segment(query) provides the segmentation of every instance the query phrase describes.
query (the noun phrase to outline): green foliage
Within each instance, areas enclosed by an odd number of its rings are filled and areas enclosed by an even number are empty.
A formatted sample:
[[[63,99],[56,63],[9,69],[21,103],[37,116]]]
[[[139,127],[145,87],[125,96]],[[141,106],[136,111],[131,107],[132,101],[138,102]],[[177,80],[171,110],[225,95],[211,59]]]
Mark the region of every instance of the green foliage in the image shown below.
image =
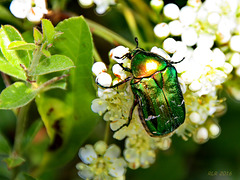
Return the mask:
[[[34,50],[36,47],[34,43],[28,43],[24,41],[13,41],[13,42],[9,44],[8,49],[13,50]]]
[[[40,75],[47,74],[53,72],[61,71],[69,69],[74,67],[74,65],[71,59],[66,56],[62,55],[53,55],[48,58],[46,58],[40,62],[36,68],[35,72],[32,74],[30,75]],[[60,62],[62,63],[59,63]]]
[[[4,25],[6,26],[2,26],[0,30],[0,44],[1,50],[6,60],[16,67],[16,68],[21,69],[20,64],[21,64],[28,68],[30,64],[31,58],[30,51],[20,50],[21,51],[9,50],[8,48],[9,44],[14,41],[24,41],[24,40],[21,35],[14,27],[9,25]]]
[[[91,108],[91,102],[95,95],[93,87],[91,83],[91,66],[93,62],[92,53],[93,49],[92,38],[88,26],[82,17],[77,17],[62,21],[55,27],[56,31],[63,32],[58,41],[53,44],[52,52],[56,52],[59,54],[64,55],[72,59],[76,67],[69,72],[68,85],[69,88],[65,91],[58,90],[57,93],[52,91],[47,92],[38,97],[37,98],[37,106],[43,120],[49,136],[51,138],[52,144],[49,151],[45,156],[44,162],[47,162],[47,166],[53,168],[69,161],[76,153],[83,142],[88,136],[96,123],[97,116],[92,113]],[[54,161],[57,157],[58,161]],[[64,153],[64,156],[60,155]]]
[[[25,158],[32,155],[25,153],[34,146],[34,139],[41,130],[44,124],[50,141],[44,141],[45,143],[51,142],[44,148],[39,149],[37,157],[44,154],[43,159],[35,159],[33,164],[37,164],[43,173],[47,169],[63,165],[72,159],[81,145],[91,132],[96,123],[97,116],[91,110],[91,101],[95,96],[95,92],[93,87],[89,80],[92,77],[91,68],[93,61],[93,44],[90,30],[83,17],[71,18],[60,23],[55,28],[49,20],[42,20],[42,33],[36,28],[33,29],[33,38],[28,34],[28,39],[34,39],[34,43],[26,42],[20,33],[13,26],[7,25],[1,27],[0,32],[0,45],[2,54],[0,54],[0,71],[16,79],[10,79],[14,82],[3,90],[0,95],[0,109],[13,109],[20,108],[20,111],[15,111],[18,119],[15,142],[13,149],[1,134],[0,139],[0,153],[8,156],[3,160],[10,169],[20,166],[25,162]],[[28,104],[36,98],[36,104],[41,120],[33,121],[29,116],[29,106],[35,103]],[[17,179],[26,178],[27,174],[19,173]]]
[[[10,146],[8,142],[5,137],[1,134],[0,135],[0,155],[6,155],[10,154],[11,150]]]
[[[3,161],[5,161],[9,169],[11,169],[21,165],[24,161],[25,163],[25,161],[22,157],[15,155],[13,155],[9,157],[4,159]]]
[[[40,89],[35,89],[30,86],[31,85],[23,82],[15,82],[15,83],[3,90],[0,96],[0,108],[5,109],[11,109],[21,107],[25,105],[35,98],[39,90]]]

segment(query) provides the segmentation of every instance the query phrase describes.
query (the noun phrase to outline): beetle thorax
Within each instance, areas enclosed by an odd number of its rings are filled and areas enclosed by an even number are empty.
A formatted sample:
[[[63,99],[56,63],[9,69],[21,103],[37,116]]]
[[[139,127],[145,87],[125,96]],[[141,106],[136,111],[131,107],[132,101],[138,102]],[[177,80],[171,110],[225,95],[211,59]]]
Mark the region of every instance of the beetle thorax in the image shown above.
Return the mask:
[[[166,68],[167,64],[166,61],[165,61],[156,55],[152,53],[148,53],[148,54],[144,51],[140,51],[140,50],[132,57],[131,66],[132,73],[135,78],[139,78],[148,77],[154,74],[155,72],[160,71]]]

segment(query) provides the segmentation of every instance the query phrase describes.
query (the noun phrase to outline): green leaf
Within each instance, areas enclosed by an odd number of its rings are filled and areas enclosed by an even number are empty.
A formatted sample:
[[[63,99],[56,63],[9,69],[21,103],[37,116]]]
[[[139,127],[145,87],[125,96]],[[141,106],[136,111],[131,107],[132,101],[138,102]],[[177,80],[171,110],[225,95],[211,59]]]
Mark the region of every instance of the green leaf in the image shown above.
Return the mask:
[[[34,50],[36,47],[37,46],[33,43],[28,43],[24,41],[14,41],[10,43],[8,47],[8,49],[13,50]]]
[[[27,78],[25,72],[21,67],[21,69],[17,68],[3,58],[1,56],[0,58],[0,71],[2,71],[4,73],[19,79],[22,80],[26,80]]]
[[[4,89],[0,95],[0,109],[12,109],[24,106],[25,105],[35,98],[35,97],[39,90],[37,89],[32,89],[30,85],[23,82],[15,82],[15,83],[8,87]]]
[[[42,19],[42,24],[43,38],[43,42],[47,42],[48,44],[52,44],[55,37],[56,32],[55,31],[54,27],[51,22],[52,21],[50,21],[46,19]]]
[[[24,40],[19,32],[12,26],[8,25],[5,25],[1,27],[0,32],[0,44],[1,50],[4,56],[11,64],[20,69],[21,69],[20,64],[22,64],[26,66],[28,69],[31,60],[31,56],[29,51],[25,50],[17,50],[19,51],[13,50],[9,50],[8,47],[11,42],[16,41],[24,41]]]
[[[50,49],[55,52],[66,56],[73,60],[76,68],[70,70],[70,74],[68,78],[68,87],[66,91],[59,89],[52,91],[52,90],[42,94],[36,98],[38,109],[46,127],[49,135],[52,141],[49,150],[44,157],[43,162],[47,163],[46,168],[53,168],[64,164],[72,159],[79,149],[81,145],[91,132],[95,126],[98,118],[98,115],[92,112],[91,107],[91,103],[95,96],[95,91],[92,85],[92,74],[91,69],[93,61],[93,44],[90,31],[83,17],[74,17],[60,22],[55,29],[59,32],[64,32],[53,45],[54,46]],[[59,161],[53,161],[56,157]]]
[[[37,180],[25,172],[20,172],[15,180]]]
[[[11,169],[21,165],[24,161],[25,163],[25,161],[22,157],[15,155],[13,155],[9,157],[4,159],[3,161],[6,162],[7,165],[9,169]]]
[[[43,60],[42,60],[36,68],[35,72],[32,74],[29,75],[40,75],[47,74],[53,72],[60,71],[72,68],[74,67],[74,65],[71,59],[63,55],[52,55],[54,56],[50,56],[50,57]]]
[[[6,155],[10,154],[11,150],[11,148],[8,142],[2,134],[0,134],[0,155]]]
[[[43,126],[43,124],[41,120],[36,120],[36,121],[32,123],[30,127],[28,128],[26,134],[25,132],[22,144],[22,149],[25,149],[21,151],[23,151],[28,148],[29,145],[30,147],[31,143],[36,135]]]
[[[43,36],[41,32],[35,27],[33,33],[34,38],[34,42],[37,44],[40,44],[42,42]]]

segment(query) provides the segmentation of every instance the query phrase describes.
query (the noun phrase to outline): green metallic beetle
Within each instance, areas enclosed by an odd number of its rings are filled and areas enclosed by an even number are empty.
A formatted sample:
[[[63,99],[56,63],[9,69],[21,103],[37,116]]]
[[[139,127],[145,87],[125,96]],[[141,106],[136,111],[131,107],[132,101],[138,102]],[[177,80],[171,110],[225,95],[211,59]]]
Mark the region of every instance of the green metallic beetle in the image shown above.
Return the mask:
[[[125,58],[129,58],[131,61],[131,69],[125,67],[121,64],[119,64],[124,70],[132,73],[132,76],[129,77],[115,85],[108,87],[103,86],[97,83],[100,87],[105,88],[112,88],[117,87],[122,84],[130,80],[131,89],[133,93],[134,97],[134,101],[132,106],[130,110],[128,122],[118,129],[120,129],[124,126],[128,126],[132,118],[132,115],[135,107],[138,105],[139,116],[144,127],[147,132],[150,136],[165,136],[169,134],[178,128],[184,122],[185,118],[185,105],[183,97],[180,86],[178,81],[177,72],[175,68],[172,64],[180,63],[184,58],[178,62],[174,62],[167,60],[159,55],[151,52],[148,52],[138,47],[138,42],[136,37],[137,48],[133,50],[122,57],[115,57],[120,59]]]

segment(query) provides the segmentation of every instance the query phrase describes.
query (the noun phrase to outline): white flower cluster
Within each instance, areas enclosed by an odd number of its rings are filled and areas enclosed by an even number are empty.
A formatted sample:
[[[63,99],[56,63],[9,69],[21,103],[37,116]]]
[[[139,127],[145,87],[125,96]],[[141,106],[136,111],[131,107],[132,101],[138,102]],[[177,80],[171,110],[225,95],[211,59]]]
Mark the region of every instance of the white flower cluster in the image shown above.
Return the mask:
[[[11,12],[15,17],[23,19],[26,18],[30,21],[35,22],[39,22],[43,16],[43,15],[48,13],[48,11],[46,8],[46,4],[45,0],[13,0],[10,5],[10,10]]]
[[[124,152],[124,156],[130,168],[135,169],[141,167],[146,168],[150,166],[155,160],[155,149],[161,149],[165,150],[170,147],[171,141],[170,137],[160,138],[153,138],[148,135],[144,129],[140,121],[137,109],[133,112],[133,116],[131,122],[128,126],[122,126],[128,122],[129,112],[131,108],[133,101],[133,97],[129,83],[124,83],[126,84],[121,85],[114,89],[113,88],[107,89],[98,88],[98,96],[100,97],[92,101],[92,110],[100,115],[104,113],[103,117],[105,121],[111,121],[110,126],[113,131],[115,131],[114,138],[121,140],[126,138],[125,148]],[[125,71],[117,64],[113,65],[112,71],[116,78],[112,81],[110,74],[106,73],[107,69],[104,63],[100,62],[96,62],[93,66],[92,70],[96,77],[96,82],[104,86],[108,86],[113,85],[125,79],[130,75]],[[111,59],[115,60],[119,63],[123,63],[124,67],[130,67],[130,60],[126,58],[122,60],[116,57],[121,57],[129,51],[129,49],[122,46],[118,46],[110,51],[109,55]],[[171,59],[166,52],[159,48],[153,47],[151,51],[160,55],[167,59]]]
[[[104,14],[109,8],[109,6],[114,5],[116,4],[115,0],[79,0],[80,5],[84,7],[89,7],[93,5],[95,2],[96,6],[96,12],[99,14]]]
[[[222,104],[222,100],[218,99],[217,92],[221,85],[229,79],[234,67],[236,68],[236,75],[240,68],[240,58],[239,54],[240,50],[240,24],[237,16],[240,6],[239,0],[207,0],[203,3],[198,0],[188,0],[188,5],[179,9],[177,5],[171,3],[164,6],[163,11],[164,16],[168,19],[167,23],[163,22],[156,25],[154,29],[155,35],[163,40],[163,49],[169,53],[173,54],[172,61],[179,61],[185,55],[185,60],[175,66],[179,75],[180,82],[186,91],[184,96],[187,112],[187,116],[184,124],[175,132],[180,135],[186,140],[188,135],[193,135],[195,141],[201,143],[207,141],[209,137],[213,138],[219,135],[220,129],[216,120],[212,122],[212,117],[225,108]],[[181,36],[181,41],[174,40],[176,36]]]
[[[92,179],[97,180],[101,179],[112,180],[110,179],[116,180],[120,180],[124,179],[124,175],[126,171],[126,163],[124,159],[119,157],[121,152],[119,147],[113,144],[108,147],[106,143],[103,141],[97,141],[94,146],[90,145],[86,145],[85,147],[80,148],[79,152],[79,156],[83,163],[78,163],[75,167],[79,170],[78,175],[84,179]]]

